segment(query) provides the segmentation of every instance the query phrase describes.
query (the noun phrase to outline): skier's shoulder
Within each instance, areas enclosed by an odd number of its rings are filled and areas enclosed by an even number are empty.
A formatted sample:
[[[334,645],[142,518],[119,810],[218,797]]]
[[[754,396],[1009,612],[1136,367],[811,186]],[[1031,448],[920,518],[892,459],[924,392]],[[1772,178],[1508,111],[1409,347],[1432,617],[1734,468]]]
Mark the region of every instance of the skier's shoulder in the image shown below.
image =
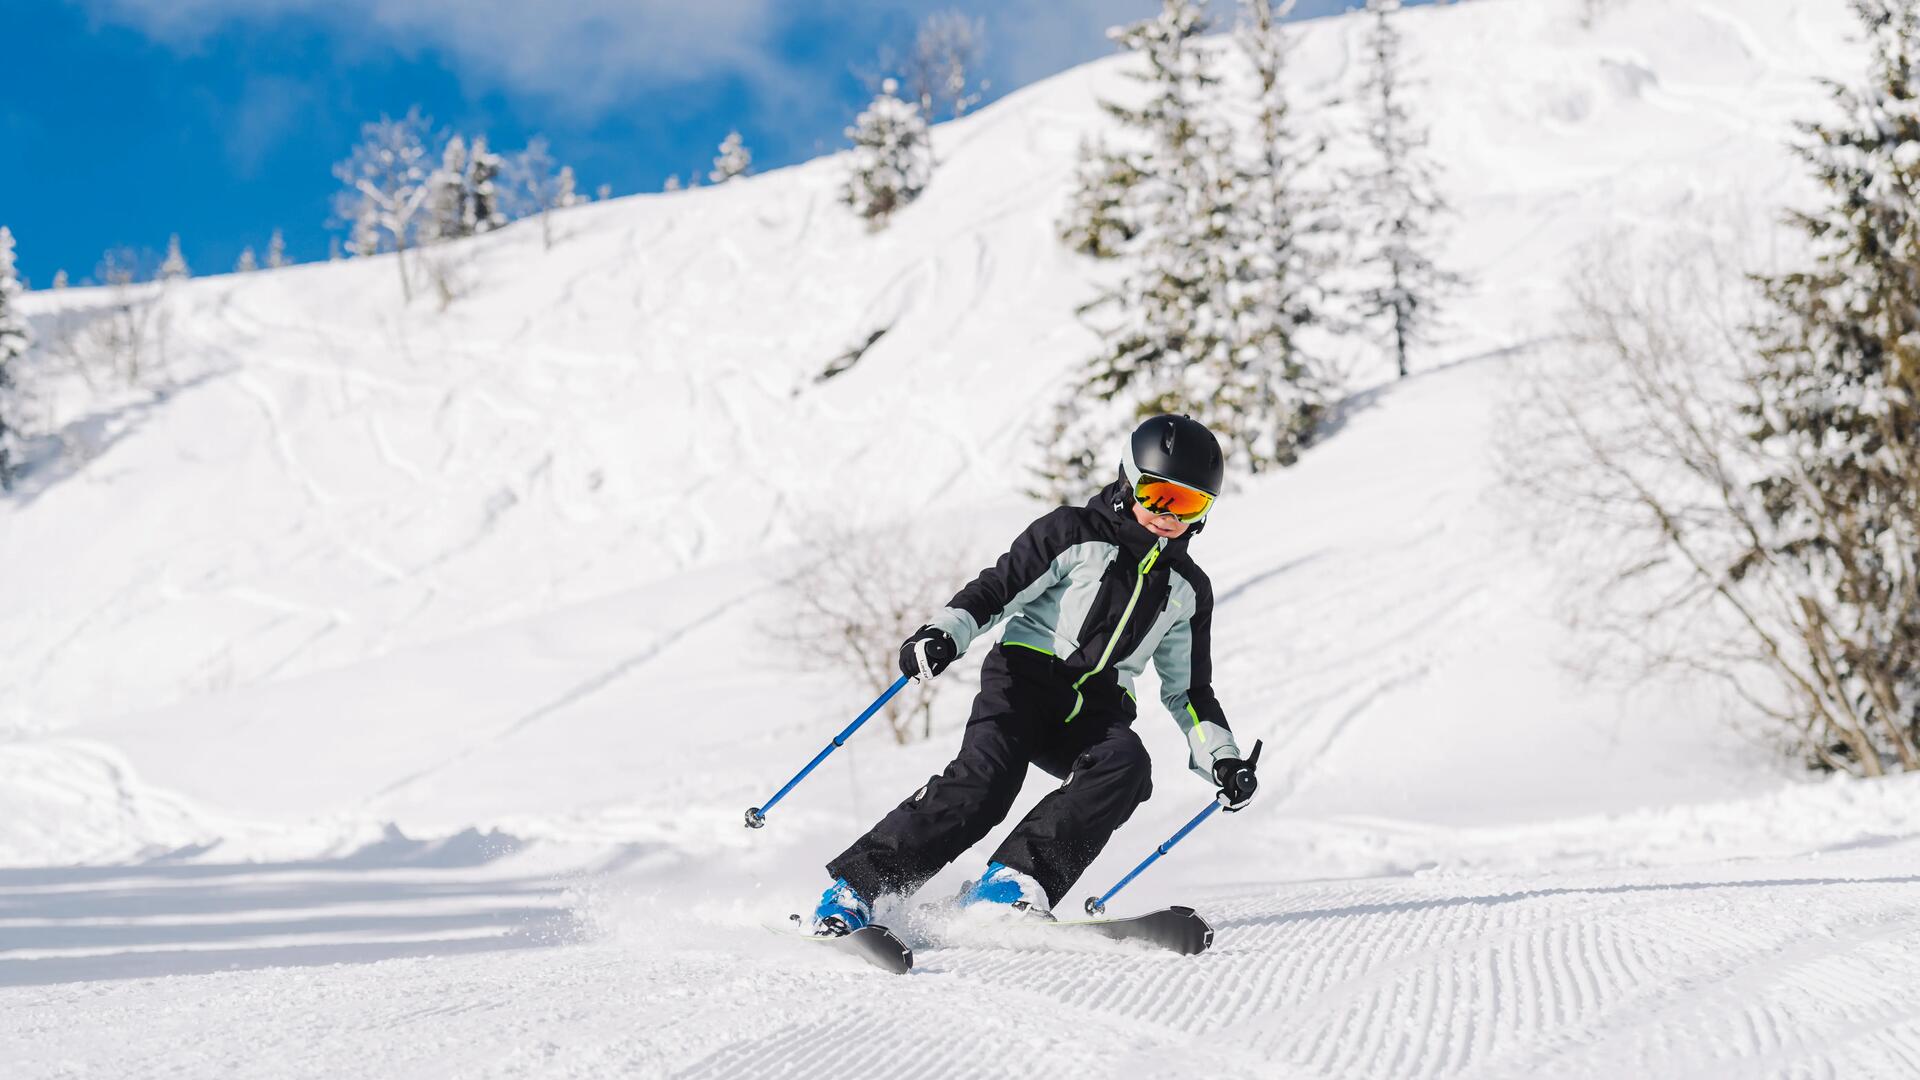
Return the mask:
[[[1026,534],[1041,542],[1043,546],[1059,550],[1087,540],[1100,538],[1102,534],[1097,512],[1085,506],[1061,505],[1048,511],[1037,518],[1027,527]]]
[[[1210,606],[1212,602],[1213,592],[1210,579],[1194,559],[1190,551],[1183,548],[1177,552],[1169,564],[1170,571],[1186,581],[1202,604]]]

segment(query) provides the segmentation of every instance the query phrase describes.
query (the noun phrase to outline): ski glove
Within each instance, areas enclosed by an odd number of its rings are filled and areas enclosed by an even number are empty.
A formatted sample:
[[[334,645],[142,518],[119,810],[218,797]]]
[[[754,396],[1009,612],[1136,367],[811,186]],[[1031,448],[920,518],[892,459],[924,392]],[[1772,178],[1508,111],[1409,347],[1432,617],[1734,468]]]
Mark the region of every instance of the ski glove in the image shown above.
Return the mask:
[[[1231,813],[1243,809],[1250,801],[1257,789],[1256,765],[1260,752],[1260,743],[1256,742],[1254,750],[1248,759],[1223,758],[1214,763],[1214,775],[1220,787],[1219,797],[1223,800],[1223,808]]]
[[[927,681],[943,672],[958,656],[958,648],[952,637],[945,632],[929,625],[923,627],[903,643],[900,650],[900,669],[903,674],[917,681]]]

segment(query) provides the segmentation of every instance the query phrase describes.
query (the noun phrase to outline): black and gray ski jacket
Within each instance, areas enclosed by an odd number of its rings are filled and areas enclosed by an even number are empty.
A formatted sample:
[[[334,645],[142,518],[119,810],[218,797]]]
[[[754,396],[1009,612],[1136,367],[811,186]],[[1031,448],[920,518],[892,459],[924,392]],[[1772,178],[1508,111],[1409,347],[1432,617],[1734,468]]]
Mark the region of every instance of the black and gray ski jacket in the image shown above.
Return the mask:
[[[957,593],[929,623],[951,635],[960,651],[1005,620],[1003,644],[1037,650],[1059,659],[1076,692],[1075,705],[1063,721],[1070,723],[1081,707],[1080,690],[1092,680],[1109,680],[1132,697],[1134,680],[1151,657],[1161,681],[1161,699],[1187,737],[1191,769],[1212,784],[1214,761],[1241,757],[1211,684],[1210,640],[1213,599],[1210,583],[1186,551],[1192,532],[1173,541],[1153,535],[1133,520],[1130,491],[1117,480],[1082,507],[1059,507],[1033,522],[998,560]]]

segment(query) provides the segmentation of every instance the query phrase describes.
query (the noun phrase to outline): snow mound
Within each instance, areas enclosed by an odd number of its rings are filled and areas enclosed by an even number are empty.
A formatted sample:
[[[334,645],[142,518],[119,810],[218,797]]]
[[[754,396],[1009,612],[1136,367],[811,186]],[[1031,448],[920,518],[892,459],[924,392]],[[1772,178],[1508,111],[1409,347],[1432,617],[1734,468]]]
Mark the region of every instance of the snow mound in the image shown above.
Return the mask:
[[[0,866],[14,866],[131,861],[190,855],[206,848],[218,835],[188,801],[138,782],[123,755],[110,746],[89,740],[50,739],[0,744]]]

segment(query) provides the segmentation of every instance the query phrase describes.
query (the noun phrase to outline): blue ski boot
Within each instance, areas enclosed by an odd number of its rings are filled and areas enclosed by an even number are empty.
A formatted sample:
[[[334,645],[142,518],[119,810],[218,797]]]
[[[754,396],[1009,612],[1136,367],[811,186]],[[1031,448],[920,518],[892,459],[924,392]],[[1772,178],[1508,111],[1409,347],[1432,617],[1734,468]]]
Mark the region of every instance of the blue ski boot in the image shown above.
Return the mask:
[[[1037,881],[1029,875],[996,862],[989,864],[987,871],[978,881],[968,883],[955,900],[962,909],[985,905],[1003,905],[1008,912],[1053,921],[1046,894]]]
[[[816,936],[844,936],[869,925],[873,915],[871,905],[857,893],[845,879],[836,879],[835,883],[824,892],[813,916],[812,931]]]

